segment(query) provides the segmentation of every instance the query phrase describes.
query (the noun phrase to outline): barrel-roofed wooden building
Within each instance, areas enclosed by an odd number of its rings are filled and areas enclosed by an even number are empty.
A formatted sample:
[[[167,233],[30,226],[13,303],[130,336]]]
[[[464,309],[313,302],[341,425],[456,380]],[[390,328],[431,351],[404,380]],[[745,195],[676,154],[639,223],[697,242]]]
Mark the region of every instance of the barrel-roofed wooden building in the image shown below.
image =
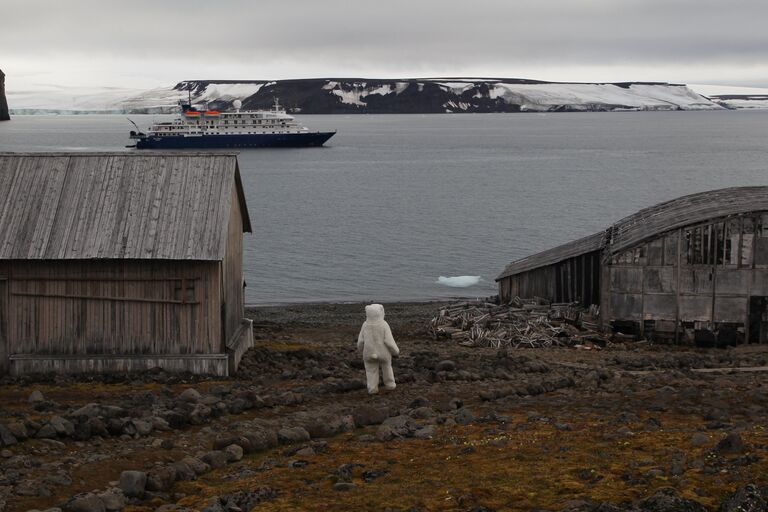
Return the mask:
[[[693,194],[644,209],[617,222],[604,231],[511,263],[496,279],[501,300],[505,303],[515,296],[526,297],[539,296],[555,302],[578,301],[584,304],[599,304],[602,327],[646,335],[707,343],[764,342],[768,340],[768,187],[738,187]]]
[[[230,153],[0,153],[0,373],[126,371],[160,367],[167,370],[226,375],[234,371],[243,353],[253,344],[251,323],[244,318],[242,263],[243,233],[251,231],[236,155]]]

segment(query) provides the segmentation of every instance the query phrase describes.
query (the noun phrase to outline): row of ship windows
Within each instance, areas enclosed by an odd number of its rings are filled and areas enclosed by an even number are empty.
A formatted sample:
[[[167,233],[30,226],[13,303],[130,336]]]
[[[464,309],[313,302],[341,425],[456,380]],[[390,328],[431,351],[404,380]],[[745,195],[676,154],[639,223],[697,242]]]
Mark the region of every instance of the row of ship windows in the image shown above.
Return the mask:
[[[157,130],[164,131],[164,130],[171,131],[177,130],[182,131],[187,131],[191,126],[181,125],[183,126],[177,126],[157,128],[159,129]],[[282,125],[278,126],[274,126],[270,128],[284,127],[287,125]],[[241,125],[243,126],[238,126],[238,128],[247,128],[247,125]],[[216,125],[210,124],[206,124],[203,126],[214,126]],[[190,125],[194,127],[198,125]],[[268,129],[271,127],[264,127]]]
[[[246,132],[241,132],[237,133],[225,132],[225,133],[217,131],[206,131],[205,134],[223,134],[231,135],[254,134],[265,134],[270,133],[275,134],[292,133],[287,131],[275,131],[267,132],[269,131],[253,132],[250,131]],[[161,129],[156,133],[163,135],[167,135]],[[174,133],[169,131],[167,134],[174,135]]]
[[[287,125],[286,121],[268,120],[263,121],[258,120],[254,121],[241,121],[239,124],[276,124]],[[229,120],[205,120],[204,122],[209,124],[218,122],[220,124],[230,124]],[[197,120],[186,124],[199,124],[199,120]],[[233,119],[232,124],[238,124],[238,121]]]

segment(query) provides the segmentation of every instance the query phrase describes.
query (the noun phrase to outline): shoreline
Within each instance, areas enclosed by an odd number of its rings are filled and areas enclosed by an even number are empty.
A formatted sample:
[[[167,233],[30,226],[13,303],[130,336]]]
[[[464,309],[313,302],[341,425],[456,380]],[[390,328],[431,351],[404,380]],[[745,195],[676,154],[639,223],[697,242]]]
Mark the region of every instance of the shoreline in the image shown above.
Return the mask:
[[[347,301],[327,300],[323,300],[304,302],[278,302],[256,303],[246,303],[244,306],[246,310],[250,310],[266,308],[289,307],[305,307],[335,305],[344,306],[352,305],[371,304],[376,303],[384,305],[408,305],[406,304],[420,305],[432,303],[440,303],[460,301],[476,301],[489,300],[489,297],[477,297],[473,296],[461,297],[456,297],[425,299],[380,300],[351,300]]]

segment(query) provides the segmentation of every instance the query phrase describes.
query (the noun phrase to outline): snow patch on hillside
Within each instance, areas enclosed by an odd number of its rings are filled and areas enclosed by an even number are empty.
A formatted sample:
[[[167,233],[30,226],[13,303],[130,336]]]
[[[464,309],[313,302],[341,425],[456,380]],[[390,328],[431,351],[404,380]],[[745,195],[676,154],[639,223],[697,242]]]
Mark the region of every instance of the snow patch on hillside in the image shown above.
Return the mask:
[[[6,96],[12,113],[23,111],[30,113],[37,111],[67,112],[72,111],[111,111],[115,108],[115,104],[128,96],[138,94],[142,90],[116,87],[102,87],[98,88],[86,87],[66,87],[49,84],[39,84],[24,90],[6,89]]]
[[[144,110],[154,113],[161,112],[174,113],[179,110],[179,102],[188,100],[188,92],[185,88],[177,89],[173,87],[164,87],[149,90],[118,103],[117,107],[129,111]],[[201,91],[193,89],[192,100],[193,104],[204,104],[218,100],[230,102],[236,100],[242,101],[256,93],[262,88],[276,82],[267,83],[210,83]]]
[[[627,88],[611,84],[512,84],[498,83],[490,89],[489,95],[492,99],[501,98],[511,104],[518,104],[524,111],[546,111],[555,107],[566,106],[574,110],[591,110],[598,106],[614,109],[653,110],[709,110],[722,108],[684,86],[633,84]]]
[[[768,96],[768,88],[750,87],[723,85],[693,84],[689,84],[688,87],[698,93],[708,97],[715,96],[733,95],[754,96]]]
[[[355,88],[351,90],[334,89],[330,92],[342,99],[340,102],[353,105],[363,106],[367,105],[361,99],[363,91],[359,88]]]
[[[256,83],[258,84],[246,83],[239,84],[211,84],[207,86],[203,94],[195,97],[195,101],[211,101],[220,100],[233,101],[237,99],[242,100],[258,92],[263,87],[269,84]]]
[[[739,86],[709,85],[696,84],[689,87],[723,105],[728,108],[735,109],[764,109],[768,108],[768,88],[743,87]]]

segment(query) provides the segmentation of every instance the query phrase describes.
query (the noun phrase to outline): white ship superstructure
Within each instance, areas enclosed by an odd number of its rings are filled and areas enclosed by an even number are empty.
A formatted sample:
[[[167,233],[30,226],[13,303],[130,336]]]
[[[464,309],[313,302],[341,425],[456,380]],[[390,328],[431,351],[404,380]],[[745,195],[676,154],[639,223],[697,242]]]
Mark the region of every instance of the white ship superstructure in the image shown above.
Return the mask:
[[[154,123],[146,134],[139,131],[131,132],[131,138],[137,140],[136,148],[143,149],[227,147],[225,148],[274,147],[295,147],[320,146],[336,132],[311,132],[280,107],[277,98],[271,110],[240,111],[240,101],[234,101],[235,110],[230,112],[221,112],[213,110],[196,110],[190,103],[182,104],[182,116],[172,121]]]

